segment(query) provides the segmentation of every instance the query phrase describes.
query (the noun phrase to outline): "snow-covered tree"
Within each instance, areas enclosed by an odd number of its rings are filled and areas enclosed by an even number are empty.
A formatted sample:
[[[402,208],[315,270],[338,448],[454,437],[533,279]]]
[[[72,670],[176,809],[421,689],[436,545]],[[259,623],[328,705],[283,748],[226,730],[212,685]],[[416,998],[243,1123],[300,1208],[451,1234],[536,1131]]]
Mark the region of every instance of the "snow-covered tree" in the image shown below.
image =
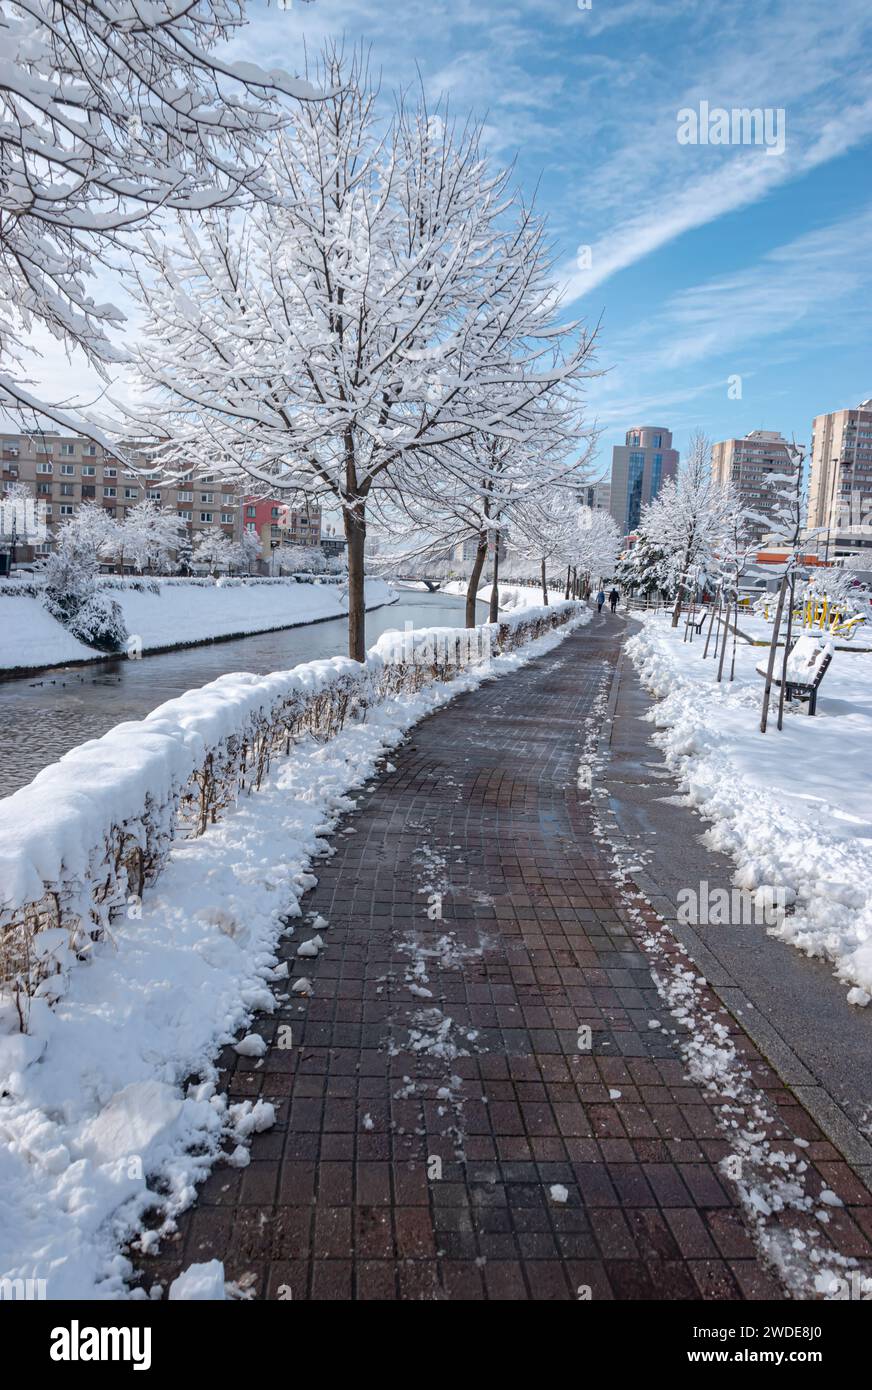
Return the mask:
[[[144,225],[165,209],[196,211],[258,197],[275,198],[261,162],[264,138],[288,117],[280,108],[282,97],[310,98],[312,86],[276,69],[266,73],[250,63],[233,64],[224,57],[226,42],[246,23],[243,0],[166,0],[158,4],[127,0],[5,0],[0,9],[0,167],[3,173],[0,206],[0,405],[37,408],[65,428],[82,428],[67,413],[33,397],[15,372],[24,338],[37,323],[69,346],[77,345],[101,374],[125,356],[109,335],[124,317],[116,306],[92,298],[91,282],[101,270],[115,280],[137,246]]]
[[[625,592],[638,592],[648,599],[655,595],[661,598],[668,597],[671,580],[669,558],[663,546],[655,543],[648,535],[643,522],[636,528],[634,544],[620,554],[615,570],[615,578]]]
[[[232,563],[244,573],[250,573],[262,555],[262,544],[259,536],[255,530],[245,529],[239,542],[234,545],[233,559]]]
[[[557,572],[561,574],[578,556],[580,544],[579,509],[577,495],[571,488],[556,486],[541,493],[537,493],[524,513],[523,532],[513,534],[512,545],[519,557],[538,569],[544,604],[549,604],[548,580]]]
[[[320,548],[295,545],[279,546],[274,553],[274,563],[279,574],[316,574],[325,572],[326,568],[325,558]]]
[[[186,530],[185,524],[172,509],[162,508],[155,500],[143,499],[130,509],[120,527],[119,548],[125,560],[133,565],[141,572],[146,570],[152,573],[168,572],[173,566],[174,557],[177,553]]]
[[[562,390],[554,390],[553,399],[546,396],[519,417],[514,438],[476,432],[457,446],[440,450],[435,468],[429,455],[418,461],[411,488],[396,501],[395,531],[412,522],[416,535],[392,555],[396,564],[425,563],[431,573],[450,564],[451,553],[460,545],[475,546],[467,585],[465,623],[469,627],[476,625],[476,599],[489,553],[493,557],[493,592],[498,590],[499,555],[507,537],[511,537],[515,564],[520,559],[519,538],[526,538],[531,523],[538,528],[538,500],[560,485],[571,501],[571,489],[586,477],[595,435],[585,428],[576,399],[566,400]]]
[[[206,567],[214,577],[231,566],[234,558],[234,543],[217,524],[199,533],[194,540],[192,552],[193,565]]]
[[[208,450],[210,473],[256,490],[257,485],[341,507],[348,547],[350,655],[365,659],[364,557],[368,511],[381,494],[401,495],[411,484],[410,460],[439,453],[477,432],[508,438],[540,397],[582,370],[591,344],[571,326],[559,333],[543,227],[511,198],[506,171],[492,172],[480,152],[477,128],[452,129],[441,114],[401,103],[389,133],[377,126],[372,88],[363,62],[328,52],[316,82],[332,96],[303,106],[292,130],[279,135],[269,162],[276,187],[285,190],[281,206],[256,208],[241,231],[229,216],[214,212],[183,228],[181,248],[151,241],[154,276],[141,282],[148,333],[137,354],[141,375],[160,401],[136,417],[165,441],[158,458],[168,469],[186,467],[193,448]]]
[[[621,546],[621,532],[610,513],[585,506],[579,508],[576,520],[579,532],[574,550],[571,546],[568,562],[585,578],[585,589],[615,577]]]
[[[11,565],[15,564],[17,547],[35,544],[46,537],[46,525],[44,516],[29,484],[15,481],[6,485],[0,495],[0,543],[9,553]]]
[[[118,553],[121,547],[122,529],[110,512],[96,503],[85,501],[64,525],[61,534],[70,546],[75,541],[76,546],[93,558],[93,566],[96,572],[100,562],[108,560]]]
[[[74,520],[59,529],[54,552],[42,563],[45,576],[43,601],[48,611],[82,641],[105,650],[115,651],[120,649],[127,635],[122,611],[118,603],[97,588],[98,552],[95,542],[97,526],[76,525]]]
[[[687,457],[676,478],[667,479],[654,501],[642,510],[641,525],[648,542],[663,553],[661,574],[664,590],[675,597],[672,626],[678,626],[681,605],[686,595],[705,585],[723,540],[730,503],[728,494],[713,478],[711,472],[711,444],[704,434],[697,432],[692,436]]]

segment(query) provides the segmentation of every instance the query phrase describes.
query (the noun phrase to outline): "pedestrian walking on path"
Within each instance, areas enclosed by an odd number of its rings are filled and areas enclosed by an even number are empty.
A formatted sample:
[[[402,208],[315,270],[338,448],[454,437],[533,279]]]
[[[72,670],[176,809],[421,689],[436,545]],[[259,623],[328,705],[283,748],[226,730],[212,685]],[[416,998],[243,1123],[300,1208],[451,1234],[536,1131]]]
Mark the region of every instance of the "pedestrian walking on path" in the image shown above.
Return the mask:
[[[609,594],[609,601],[612,613],[616,612],[619,596],[618,590],[613,586]]]
[[[601,587],[596,596],[598,611],[601,614],[605,601],[605,593]]]

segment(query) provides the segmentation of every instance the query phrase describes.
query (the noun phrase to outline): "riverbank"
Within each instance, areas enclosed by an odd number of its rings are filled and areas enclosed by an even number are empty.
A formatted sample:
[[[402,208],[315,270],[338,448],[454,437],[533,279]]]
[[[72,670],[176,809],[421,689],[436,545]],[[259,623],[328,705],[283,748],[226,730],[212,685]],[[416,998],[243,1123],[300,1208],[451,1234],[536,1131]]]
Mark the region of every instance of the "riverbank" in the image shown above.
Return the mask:
[[[110,596],[121,606],[130,640],[128,651],[138,656],[300,626],[345,616],[348,610],[346,585],[331,583],[299,583],[292,580],[217,582],[213,583],[156,582],[143,588],[111,587]],[[105,660],[107,655],[78,641],[46,611],[38,597],[0,593],[0,673],[20,675],[53,667]],[[396,601],[397,593],[385,580],[375,578],[366,580],[366,606],[369,611]]]

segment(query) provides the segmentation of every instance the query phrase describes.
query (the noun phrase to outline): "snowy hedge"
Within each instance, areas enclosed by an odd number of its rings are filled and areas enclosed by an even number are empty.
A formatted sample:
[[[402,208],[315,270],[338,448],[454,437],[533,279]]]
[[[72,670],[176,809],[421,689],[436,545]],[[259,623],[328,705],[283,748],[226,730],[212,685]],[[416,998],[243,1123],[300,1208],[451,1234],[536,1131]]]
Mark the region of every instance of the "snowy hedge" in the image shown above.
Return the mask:
[[[383,635],[362,664],[337,656],[268,675],[229,674],[158,707],[142,721],[119,724],[100,739],[83,744],[43,771],[29,785],[0,802],[0,991],[13,994],[23,1030],[26,1026],[29,997],[35,994],[51,1002],[63,993],[68,967],[87,956],[93,942],[110,933],[112,918],[133,907],[161,872],[175,836],[199,836],[242,794],[259,789],[274,757],[288,754],[295,739],[308,733],[327,740],[381,699],[417,691],[433,680],[450,680],[462,670],[520,646],[569,621],[582,605],[565,601],[548,607],[522,610],[500,622],[471,629],[436,628]]]

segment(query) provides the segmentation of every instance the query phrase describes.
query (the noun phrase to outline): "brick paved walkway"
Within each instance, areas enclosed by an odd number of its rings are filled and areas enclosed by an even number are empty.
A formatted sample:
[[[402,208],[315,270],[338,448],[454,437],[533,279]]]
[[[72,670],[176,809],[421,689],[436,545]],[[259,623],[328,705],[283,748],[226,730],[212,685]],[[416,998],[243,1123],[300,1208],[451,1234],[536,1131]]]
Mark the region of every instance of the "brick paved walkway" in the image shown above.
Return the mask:
[[[716,1167],[726,1152],[712,1107],[687,1078],[672,1040],[648,1023],[666,1016],[604,856],[592,837],[589,799],[576,785],[586,717],[616,659],[618,639],[592,626],[520,672],[465,695],[419,725],[334,838],[336,854],[315,866],[321,880],[302,905],[328,919],[327,950],[304,970],[314,981],[314,998],[294,997],[257,1027],[272,1045],[261,1063],[225,1052],[226,1081],[232,1100],[260,1096],[277,1103],[278,1126],[254,1140],[247,1170],[216,1169],[180,1225],[180,1237],[142,1265],[146,1281],[171,1279],[190,1263],[222,1258],[228,1278],[246,1280],[258,1296],[300,1299],[572,1299],[586,1285],[594,1298],[780,1298],[780,1290],[757,1257],[730,1186]],[[844,1166],[811,1126],[809,1158]],[[793,1107],[787,1121],[801,1125],[804,1113],[770,1073],[770,1096]],[[294,977],[304,973],[294,951],[304,935],[299,929],[283,949]],[[275,1046],[278,1028],[292,1024],[294,1047]],[[592,1051],[579,1051],[579,1027],[592,1029]],[[864,1240],[845,1210],[856,1252]]]

